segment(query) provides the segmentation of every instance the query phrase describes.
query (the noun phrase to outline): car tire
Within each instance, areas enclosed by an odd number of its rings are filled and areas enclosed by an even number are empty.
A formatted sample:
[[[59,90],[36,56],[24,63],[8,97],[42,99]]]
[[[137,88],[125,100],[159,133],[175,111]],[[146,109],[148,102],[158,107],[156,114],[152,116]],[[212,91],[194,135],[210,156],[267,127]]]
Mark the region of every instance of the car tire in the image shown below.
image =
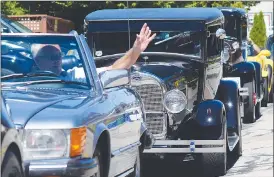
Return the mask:
[[[274,97],[273,86],[274,88],[274,81],[273,77],[274,75],[272,75],[272,85],[269,95],[269,103],[273,103]]]
[[[142,155],[140,150],[138,150],[137,155],[136,162],[134,166],[134,172],[130,175],[128,176],[131,177],[141,177],[145,176],[143,175],[142,160]]]
[[[274,81],[273,79],[273,84],[271,88],[271,90],[269,94],[269,103],[273,103],[274,97],[273,86],[274,88]]]
[[[224,153],[205,153],[201,155],[202,157],[201,156],[202,169],[203,175],[208,176],[222,176],[226,174],[227,170],[226,171],[227,163],[227,144],[226,146],[226,152]],[[207,147],[209,147],[208,145]]]
[[[253,93],[255,93],[255,80],[256,79],[252,78],[251,82],[244,83],[243,87],[247,87],[251,90],[249,90],[250,95],[244,98],[245,102],[247,101],[248,102],[244,104],[244,109],[246,110],[247,108],[247,111],[245,111],[243,121],[245,123],[252,123],[256,122],[255,107],[255,105],[253,101]]]
[[[4,177],[9,177],[13,176],[16,177],[24,177],[23,171],[19,161],[15,154],[11,151],[7,151],[7,152],[3,161],[1,169],[1,176]]]
[[[102,155],[99,147],[96,147],[96,150],[95,150],[93,158],[97,161],[98,170],[97,173],[92,176],[93,177],[106,177],[102,174],[104,174],[103,163]]]
[[[268,102],[269,100],[268,85],[268,78],[264,78],[263,83],[263,87],[264,91],[263,98],[261,104],[262,107],[267,107]]]
[[[223,153],[205,153],[201,154],[201,158],[200,161],[202,169],[202,172],[204,176],[222,176],[226,174],[227,172],[227,150],[228,152],[227,138],[226,139],[225,148],[224,146],[225,152]],[[227,132],[226,125],[225,128],[224,132],[225,136],[223,137],[227,137]],[[209,146],[204,146],[207,147],[211,147]]]

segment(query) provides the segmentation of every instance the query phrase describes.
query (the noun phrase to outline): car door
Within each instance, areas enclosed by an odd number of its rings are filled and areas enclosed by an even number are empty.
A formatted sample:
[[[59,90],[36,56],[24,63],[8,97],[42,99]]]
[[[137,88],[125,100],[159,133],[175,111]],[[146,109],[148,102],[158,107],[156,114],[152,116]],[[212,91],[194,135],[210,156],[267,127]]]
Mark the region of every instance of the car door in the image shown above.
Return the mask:
[[[140,117],[142,116],[140,107],[136,98],[133,92],[126,88],[121,87],[117,88],[108,89],[103,91],[104,96],[106,96],[107,101],[111,103],[114,107],[112,114],[108,117],[108,123],[105,123],[109,130],[111,139],[111,152],[112,156],[111,161],[109,176],[115,176],[124,172],[129,169],[133,167],[135,162],[139,143],[140,136],[141,122],[142,121]],[[89,48],[83,36],[80,36],[80,40],[87,56],[91,56],[90,59],[92,59],[91,53]],[[89,64],[94,64],[93,61]]]

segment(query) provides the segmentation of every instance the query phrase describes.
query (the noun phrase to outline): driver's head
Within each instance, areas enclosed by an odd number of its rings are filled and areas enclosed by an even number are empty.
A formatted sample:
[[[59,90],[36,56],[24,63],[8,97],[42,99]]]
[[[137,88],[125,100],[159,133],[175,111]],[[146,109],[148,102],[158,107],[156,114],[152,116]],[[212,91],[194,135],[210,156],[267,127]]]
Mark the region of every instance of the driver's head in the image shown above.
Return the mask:
[[[58,75],[62,72],[62,66],[61,51],[59,45],[51,45],[37,44],[33,44],[31,50],[33,57],[33,58],[37,66],[40,70],[47,71],[51,71]]]

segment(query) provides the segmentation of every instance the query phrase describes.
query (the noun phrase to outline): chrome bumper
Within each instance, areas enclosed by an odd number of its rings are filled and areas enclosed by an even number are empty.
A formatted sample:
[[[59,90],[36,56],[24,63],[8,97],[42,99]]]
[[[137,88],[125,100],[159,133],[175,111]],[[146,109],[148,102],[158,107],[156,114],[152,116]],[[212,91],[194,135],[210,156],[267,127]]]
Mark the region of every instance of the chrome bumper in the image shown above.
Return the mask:
[[[82,159],[78,158],[80,159],[60,159],[40,160],[35,160],[27,162],[26,161],[24,165],[26,170],[26,176],[69,176],[74,177],[87,176],[91,176],[96,173],[98,169],[97,162],[95,159]]]
[[[222,140],[156,140],[152,148],[150,149],[146,149],[145,148],[144,153],[224,153],[226,150],[225,143],[226,143],[225,139],[220,139]],[[187,146],[185,147],[171,147],[173,146]],[[200,147],[195,147],[198,146]]]

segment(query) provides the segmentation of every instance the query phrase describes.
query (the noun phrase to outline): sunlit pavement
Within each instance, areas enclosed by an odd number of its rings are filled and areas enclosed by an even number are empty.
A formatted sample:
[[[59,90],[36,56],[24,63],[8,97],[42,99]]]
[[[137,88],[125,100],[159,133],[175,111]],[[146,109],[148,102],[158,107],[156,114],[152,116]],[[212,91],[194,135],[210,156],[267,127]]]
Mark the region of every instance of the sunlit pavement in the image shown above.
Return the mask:
[[[238,159],[229,159],[228,172],[225,176],[230,177],[273,177],[273,104],[268,104],[268,108],[262,108],[262,116],[256,123],[252,124],[243,124],[243,129],[242,133],[243,141],[243,156]],[[165,160],[160,160],[154,161],[153,159],[148,165],[150,170],[146,171],[146,177],[201,177],[202,175],[198,175],[195,173],[199,170],[195,167],[195,163],[179,163],[175,161]]]

